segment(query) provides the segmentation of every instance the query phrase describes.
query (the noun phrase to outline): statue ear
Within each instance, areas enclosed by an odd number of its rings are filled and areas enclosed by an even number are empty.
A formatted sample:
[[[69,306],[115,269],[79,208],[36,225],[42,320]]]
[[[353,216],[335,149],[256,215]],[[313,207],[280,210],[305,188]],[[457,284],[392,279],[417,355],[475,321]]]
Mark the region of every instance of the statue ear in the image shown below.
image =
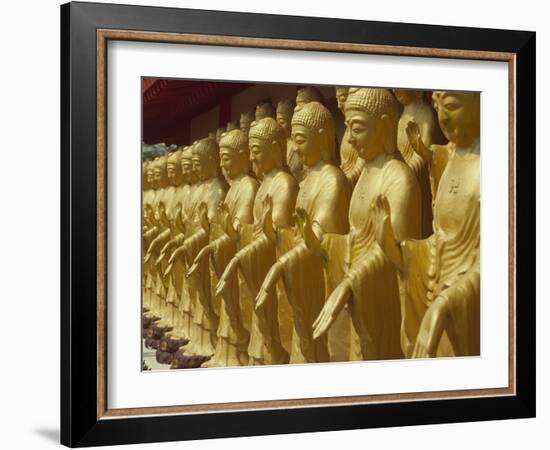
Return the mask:
[[[275,159],[279,165],[283,163],[282,157],[283,159],[282,150],[284,149],[281,149],[279,143],[275,140],[274,139],[271,143],[275,151]]]

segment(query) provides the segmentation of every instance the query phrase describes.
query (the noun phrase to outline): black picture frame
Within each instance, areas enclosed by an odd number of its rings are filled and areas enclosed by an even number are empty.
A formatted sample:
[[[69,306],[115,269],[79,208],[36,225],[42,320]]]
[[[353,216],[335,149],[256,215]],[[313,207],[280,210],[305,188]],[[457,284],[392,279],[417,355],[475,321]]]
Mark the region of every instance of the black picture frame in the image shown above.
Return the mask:
[[[77,2],[61,5],[61,367],[61,443],[71,447],[291,433],[533,417],[535,413],[535,182],[535,54],[536,36],[534,32],[302,17]],[[516,238],[516,334],[515,395],[475,398],[363,404],[200,414],[184,414],[118,418],[98,418],[97,248],[97,82],[96,77],[97,29],[131,30],[309,41],[315,41],[513,53],[515,57],[515,101],[516,105],[515,138]]]

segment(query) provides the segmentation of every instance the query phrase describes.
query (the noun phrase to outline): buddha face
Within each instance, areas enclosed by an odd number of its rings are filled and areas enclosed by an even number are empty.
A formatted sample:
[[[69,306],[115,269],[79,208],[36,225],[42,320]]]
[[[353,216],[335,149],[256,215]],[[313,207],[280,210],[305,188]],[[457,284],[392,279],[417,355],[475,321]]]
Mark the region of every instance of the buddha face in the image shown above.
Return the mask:
[[[461,147],[466,147],[479,137],[480,133],[480,97],[478,93],[440,92],[434,92],[433,97],[434,103],[434,107],[437,113],[440,127],[443,133],[447,139]]]
[[[155,168],[154,171],[153,177],[153,181],[159,186],[162,180],[162,172],[160,168]]]
[[[154,171],[152,168],[148,168],[146,172],[146,181],[148,185],[152,185],[152,184],[154,180]]]
[[[247,135],[248,135],[250,128],[250,122],[246,121],[241,121],[240,126],[240,130]]]
[[[363,111],[355,110],[346,110],[345,114],[346,120],[346,124],[349,130],[349,142],[356,150],[359,156],[368,161],[376,158],[382,152],[384,152],[384,139],[386,126],[384,118],[388,116],[378,116]]]
[[[184,180],[184,182],[189,183],[191,179],[193,170],[193,167],[191,158],[182,158],[180,161],[182,176]]]
[[[260,177],[274,169],[276,165],[274,150],[271,145],[258,138],[252,137],[249,139],[250,159],[255,175]]]
[[[404,106],[413,103],[421,98],[421,92],[419,91],[404,89],[393,89],[393,92],[398,101]]]
[[[177,175],[177,169],[175,163],[171,162],[167,164],[167,177],[170,184],[175,184]]]
[[[232,179],[241,174],[243,170],[242,158],[239,151],[223,145],[220,149],[220,164],[223,173],[227,178]]]
[[[343,114],[344,112],[344,108],[345,102],[348,96],[348,88],[336,88],[336,95],[337,105],[339,109]]]
[[[198,179],[202,181],[209,179],[210,172],[208,169],[208,163],[207,158],[203,155],[197,153],[193,153],[192,158],[192,164],[194,172],[196,172]]]
[[[292,125],[292,140],[293,150],[297,151],[304,165],[311,167],[318,163],[322,158],[322,147],[324,144],[322,140],[324,130],[317,130],[311,129],[299,124]]]
[[[277,122],[280,124],[284,131],[286,136],[288,137],[290,133],[290,119],[287,115],[282,112],[277,112],[276,117]]]

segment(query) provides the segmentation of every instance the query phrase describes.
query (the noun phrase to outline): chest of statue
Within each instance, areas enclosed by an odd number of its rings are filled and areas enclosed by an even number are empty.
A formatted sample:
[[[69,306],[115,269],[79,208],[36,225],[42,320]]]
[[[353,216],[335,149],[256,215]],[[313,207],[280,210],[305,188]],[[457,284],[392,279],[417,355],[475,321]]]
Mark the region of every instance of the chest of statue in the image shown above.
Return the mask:
[[[387,182],[385,172],[382,168],[364,169],[353,191],[350,203],[349,215],[350,227],[353,229],[363,229],[368,219],[371,212],[371,205],[380,193],[384,192],[384,186]]]
[[[465,219],[467,213],[470,209],[472,202],[479,202],[480,192],[480,174],[479,155],[475,154],[468,154],[461,156],[455,154],[449,161],[441,178],[434,204],[434,218],[436,230],[440,230],[448,232],[459,230]]]
[[[298,194],[296,203],[296,207],[303,208],[309,214],[311,214],[315,200],[318,194],[323,187],[321,186],[323,177],[322,174],[322,170],[317,172],[312,172],[308,173],[304,180],[300,184],[300,188]]]

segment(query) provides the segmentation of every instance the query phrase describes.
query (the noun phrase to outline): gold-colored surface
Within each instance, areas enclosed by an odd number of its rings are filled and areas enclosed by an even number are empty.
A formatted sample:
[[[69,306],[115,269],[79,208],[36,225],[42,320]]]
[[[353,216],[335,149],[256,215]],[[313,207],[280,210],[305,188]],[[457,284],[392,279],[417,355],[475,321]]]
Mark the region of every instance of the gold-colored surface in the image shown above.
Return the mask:
[[[143,304],[165,324],[173,326],[173,336],[189,338],[192,353],[214,355],[205,366],[221,366],[466,355],[479,355],[479,93],[434,92],[433,99],[439,120],[436,124],[430,105],[413,91],[353,88],[336,96],[348,126],[337,150],[332,115],[319,101],[296,101],[298,106],[292,117],[281,107],[279,125],[266,105],[246,136],[248,116],[241,118],[241,129],[201,140],[190,147],[143,164],[144,282]],[[499,389],[292,400],[108,411],[105,399],[105,361],[101,357],[98,366],[98,418],[127,415],[268,408],[491,395],[510,395],[515,391],[513,345],[510,352],[510,387]],[[103,90],[105,39],[159,40],[147,33],[99,30],[98,35],[98,88]],[[419,49],[392,49],[392,54],[416,54],[506,60],[514,67],[510,55]],[[384,52],[385,48],[327,43],[290,43],[266,40],[281,48]],[[287,172],[289,145],[299,155],[304,171],[296,177]],[[231,39],[231,45],[267,46],[263,40]],[[104,147],[104,116],[98,113],[98,148]],[[103,327],[104,291],[99,291],[98,325]],[[514,312],[513,285],[515,274],[511,255],[510,306]],[[215,37],[186,36],[193,42],[216,43]],[[186,174],[183,161],[192,152],[192,169]],[[98,150],[98,182],[103,159],[104,153]],[[516,343],[511,315],[510,344]],[[181,35],[164,35],[163,39],[180,41]],[[98,238],[98,262],[105,257]],[[249,151],[253,175],[243,155]],[[510,156],[513,176],[513,143],[511,139]],[[105,285],[98,269],[98,287]],[[97,348],[104,349],[105,339],[99,339]],[[98,233],[105,229],[98,216]],[[515,205],[511,194],[511,221]],[[98,110],[105,108],[98,96]],[[291,122],[290,136],[284,126]],[[448,142],[440,140],[439,128]],[[342,171],[337,166],[336,150]],[[515,241],[511,230],[510,245]]]

